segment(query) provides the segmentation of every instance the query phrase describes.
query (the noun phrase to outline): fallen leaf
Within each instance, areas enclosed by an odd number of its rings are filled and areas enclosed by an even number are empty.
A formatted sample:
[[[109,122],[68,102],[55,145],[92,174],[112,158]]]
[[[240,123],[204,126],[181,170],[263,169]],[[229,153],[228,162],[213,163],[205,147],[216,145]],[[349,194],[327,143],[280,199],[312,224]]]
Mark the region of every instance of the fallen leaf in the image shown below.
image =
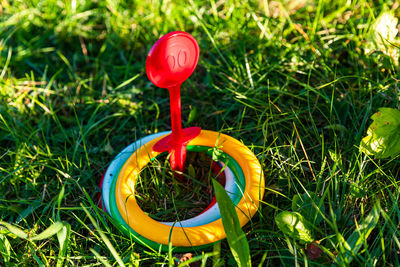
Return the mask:
[[[398,38],[396,38],[398,31],[397,27],[398,19],[394,15],[393,11],[387,11],[389,12],[384,12],[375,20],[370,29],[366,39],[366,43],[364,48],[365,54],[370,54],[376,51],[379,51],[392,58],[395,65],[399,65],[399,58],[400,52],[399,45],[400,47],[400,42]]]
[[[367,131],[367,136],[362,139],[360,145],[360,151],[364,153],[369,155],[373,155],[377,158],[383,158],[394,157],[400,153],[400,110],[395,109],[391,108],[380,108],[378,112],[371,116],[373,123],[369,127]]]
[[[316,243],[312,243],[311,245],[307,246],[306,253],[307,257],[311,260],[313,261],[316,260],[322,256],[323,250],[322,249],[318,247]]]
[[[187,253],[183,254],[177,254],[176,257],[179,261],[181,263],[185,262],[191,259],[192,259],[193,255],[192,253]],[[186,265],[189,266],[189,264]]]

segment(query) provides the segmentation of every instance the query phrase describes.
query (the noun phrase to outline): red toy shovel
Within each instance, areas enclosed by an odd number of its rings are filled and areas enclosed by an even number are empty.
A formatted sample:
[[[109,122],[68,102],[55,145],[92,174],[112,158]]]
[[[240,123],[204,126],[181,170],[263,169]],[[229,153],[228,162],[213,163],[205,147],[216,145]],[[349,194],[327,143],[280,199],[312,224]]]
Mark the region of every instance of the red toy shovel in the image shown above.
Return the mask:
[[[171,123],[172,133],[158,142],[153,147],[154,151],[160,152],[169,151],[171,155],[170,160],[171,166],[173,170],[183,171],[185,166],[186,150],[186,146],[188,142],[200,134],[201,129],[198,127],[193,127],[182,129],[181,124],[181,110],[180,87],[183,82],[188,79],[196,67],[199,57],[199,48],[197,42],[190,34],[180,31],[176,31],[167,34],[160,38],[152,47],[148,55],[146,63],[146,72],[148,77],[152,83],[161,88],[169,89],[170,99]]]

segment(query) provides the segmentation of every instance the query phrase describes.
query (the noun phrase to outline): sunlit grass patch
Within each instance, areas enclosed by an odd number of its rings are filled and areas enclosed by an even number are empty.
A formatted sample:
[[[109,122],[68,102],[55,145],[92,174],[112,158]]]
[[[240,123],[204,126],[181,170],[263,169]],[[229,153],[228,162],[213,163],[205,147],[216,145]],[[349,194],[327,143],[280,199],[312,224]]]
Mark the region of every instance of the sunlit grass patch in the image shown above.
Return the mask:
[[[152,85],[145,75],[145,62],[148,50],[157,39],[169,31],[186,30],[196,38],[201,48],[199,66],[182,88],[183,124],[226,133],[240,140],[254,152],[262,165],[266,182],[266,193],[258,213],[243,229],[248,241],[252,264],[261,266],[338,264],[398,266],[400,249],[398,228],[400,161],[398,155],[386,160],[360,153],[360,143],[367,134],[372,115],[382,107],[400,109],[398,53],[398,3],[392,1],[371,3],[367,1],[169,1],[4,1],[0,2],[0,220],[18,228],[19,237],[4,224],[0,225],[0,265],[57,265],[58,261],[70,265],[145,265],[179,263],[175,252],[163,253],[142,246],[113,226],[116,222],[96,206],[96,194],[100,191],[98,182],[112,160],[124,147],[144,136],[169,129],[168,92]],[[307,245],[280,231],[274,219],[281,212],[298,212],[310,222],[315,242]],[[223,266],[236,264],[226,240],[206,251],[193,251],[192,261]],[[54,224],[63,228],[41,240],[29,240]],[[143,199],[155,189],[154,183],[143,187]],[[382,40],[374,33],[391,32]],[[176,200],[183,202],[183,191]],[[384,21],[381,14],[391,14]]]

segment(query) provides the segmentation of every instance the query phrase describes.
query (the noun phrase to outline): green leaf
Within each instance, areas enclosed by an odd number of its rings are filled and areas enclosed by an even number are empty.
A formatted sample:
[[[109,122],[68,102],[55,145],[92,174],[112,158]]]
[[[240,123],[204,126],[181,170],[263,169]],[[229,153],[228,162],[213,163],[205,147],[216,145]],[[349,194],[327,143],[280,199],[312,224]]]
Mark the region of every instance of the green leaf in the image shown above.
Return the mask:
[[[312,230],[311,225],[299,212],[295,212],[284,211],[275,216],[275,221],[279,229],[285,234],[294,239],[298,240],[302,243],[311,243],[315,240],[312,234]]]
[[[296,212],[298,212],[304,216],[307,221],[311,222],[315,225],[319,225],[319,223],[324,219],[321,215],[318,210],[320,210],[323,215],[325,212],[325,208],[323,202],[312,192],[307,193],[309,194],[305,193],[301,195],[296,194],[293,198],[292,201],[292,210]],[[314,201],[315,205],[314,207],[313,203]]]
[[[365,189],[360,185],[354,182],[351,182],[350,185],[350,193],[352,197],[359,198],[364,197],[366,194],[366,189]]]
[[[197,107],[193,107],[190,112],[188,118],[188,122],[187,120],[186,125],[188,125],[196,119],[197,117],[198,112]]]
[[[112,154],[114,153],[114,150],[112,146],[111,145],[110,141],[108,140],[106,144],[102,150],[103,151],[111,155]]]
[[[47,239],[56,234],[61,230],[64,225],[62,222],[59,221],[54,223],[38,235],[32,237],[31,240],[33,241]]]
[[[373,155],[377,158],[381,158],[394,157],[400,153],[400,111],[396,109],[390,108],[380,108],[379,111],[372,116],[373,123],[369,127],[367,131],[367,136],[362,139],[360,145],[360,151],[369,155]]]
[[[380,205],[378,201],[373,207],[371,211],[361,224],[360,223],[355,230],[350,236],[347,240],[344,240],[343,236],[339,234],[338,236],[340,245],[343,243],[341,252],[337,257],[337,262],[338,266],[348,266],[353,259],[357,256],[359,251],[361,247],[367,243],[366,240],[372,231],[376,226],[379,220],[379,215]]]
[[[62,228],[58,233],[57,231],[57,236],[60,246],[59,253],[57,261],[57,267],[62,266],[63,266],[64,259],[69,245],[69,240],[71,231],[71,227],[70,224],[66,223],[65,222]]]
[[[213,178],[213,185],[217,201],[221,214],[222,221],[223,225],[227,238],[228,243],[235,260],[239,266],[251,266],[251,262],[250,251],[248,243],[245,234],[241,228],[239,220],[237,216],[235,205],[232,202],[224,188]]]
[[[2,258],[6,264],[10,261],[11,251],[10,253],[11,247],[11,246],[6,236],[2,234],[0,234],[0,254]]]
[[[4,225],[7,229],[10,232],[20,238],[24,239],[28,239],[28,235],[25,231],[18,227],[13,225],[6,222],[0,221],[0,225]]]
[[[108,262],[106,257],[103,257],[97,252],[92,248],[90,248],[90,250],[95,256],[103,265],[104,266],[108,267],[112,267],[112,265]]]
[[[400,43],[396,36],[398,32],[397,26],[398,20],[394,15],[394,11],[386,11],[381,14],[373,23],[371,27],[367,36],[364,50],[366,54],[371,54],[372,52],[379,51],[392,58],[394,63],[398,66],[399,53],[399,49],[395,46]]]

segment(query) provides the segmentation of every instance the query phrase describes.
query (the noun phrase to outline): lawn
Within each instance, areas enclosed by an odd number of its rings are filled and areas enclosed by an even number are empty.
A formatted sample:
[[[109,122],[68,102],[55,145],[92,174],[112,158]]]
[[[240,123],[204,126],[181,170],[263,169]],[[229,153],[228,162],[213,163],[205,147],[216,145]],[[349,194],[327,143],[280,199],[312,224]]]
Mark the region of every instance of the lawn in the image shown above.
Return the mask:
[[[200,61],[194,73],[181,87],[183,126],[196,126],[230,135],[246,144],[260,161],[265,177],[265,195],[258,212],[244,228],[253,266],[335,265],[348,266],[400,266],[400,183],[400,155],[382,159],[360,152],[360,143],[372,121],[370,117],[382,107],[400,109],[399,36],[386,41],[373,39],[377,19],[384,11],[400,18],[399,1],[296,0],[267,1],[157,1],[79,0],[18,1],[0,0],[0,266],[112,265],[142,266],[179,264],[182,255],[173,251],[163,252],[143,247],[115,227],[115,221],[97,206],[100,179],[113,158],[125,147],[139,138],[170,129],[168,90],[154,87],[146,76],[145,63],[148,52],[156,40],[168,32],[182,30],[194,35],[200,47]],[[274,220],[280,212],[297,210],[293,198],[311,204],[298,212],[305,217],[310,210],[315,215],[311,227],[313,243],[306,244],[297,238],[280,230]],[[226,240],[203,251],[191,251],[193,266],[228,266],[236,263]],[[142,196],[150,198],[153,184],[149,182],[143,189]],[[399,28],[396,20],[386,24],[396,35]]]

